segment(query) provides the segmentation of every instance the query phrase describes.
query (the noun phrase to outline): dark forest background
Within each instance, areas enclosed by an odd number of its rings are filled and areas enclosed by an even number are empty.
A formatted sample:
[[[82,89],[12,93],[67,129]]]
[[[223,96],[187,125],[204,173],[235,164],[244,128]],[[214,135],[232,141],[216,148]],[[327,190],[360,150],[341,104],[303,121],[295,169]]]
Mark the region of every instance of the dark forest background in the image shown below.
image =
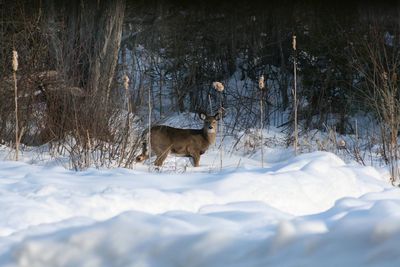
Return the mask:
[[[57,148],[71,136],[75,140],[68,149],[81,160],[82,155],[96,146],[110,157],[122,157],[121,165],[129,166],[137,150],[126,148],[138,146],[137,138],[140,126],[139,118],[144,123],[149,111],[149,99],[154,121],[182,112],[195,112],[212,109],[216,111],[219,95],[211,86],[213,81],[224,82],[223,104],[229,121],[226,132],[257,126],[260,118],[258,104],[261,97],[265,104],[265,125],[274,125],[291,134],[293,117],[293,60],[297,60],[298,90],[298,118],[303,132],[309,129],[325,129],[328,125],[341,134],[354,134],[355,128],[351,118],[364,113],[376,120],[384,149],[397,149],[397,135],[400,122],[398,85],[400,7],[398,2],[350,1],[152,1],[99,1],[0,0],[0,141],[11,146],[15,141],[14,86],[11,64],[13,50],[18,51],[19,67],[17,72],[18,88],[20,142],[29,145],[49,144]],[[258,88],[258,79],[262,74],[266,79],[266,89],[262,94]],[[297,36],[297,51],[292,50],[292,36]]]

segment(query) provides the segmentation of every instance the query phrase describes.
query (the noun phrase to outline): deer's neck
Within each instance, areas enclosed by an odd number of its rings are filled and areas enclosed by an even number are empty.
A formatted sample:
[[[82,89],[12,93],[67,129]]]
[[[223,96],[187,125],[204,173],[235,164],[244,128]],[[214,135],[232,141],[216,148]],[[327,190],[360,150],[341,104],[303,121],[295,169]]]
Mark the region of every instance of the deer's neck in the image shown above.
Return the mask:
[[[216,139],[216,135],[217,129],[213,129],[213,132],[211,132],[206,129],[204,129],[203,132],[203,134],[205,138],[209,144],[210,145],[214,144]]]

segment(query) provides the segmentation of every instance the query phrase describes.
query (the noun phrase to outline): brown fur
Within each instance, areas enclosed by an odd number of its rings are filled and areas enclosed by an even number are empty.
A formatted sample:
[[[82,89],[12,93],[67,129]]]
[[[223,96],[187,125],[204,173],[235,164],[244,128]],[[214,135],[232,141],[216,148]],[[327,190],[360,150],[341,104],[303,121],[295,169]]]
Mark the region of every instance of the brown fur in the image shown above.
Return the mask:
[[[217,129],[217,122],[220,117],[219,113],[213,116],[208,116],[203,113],[198,114],[203,121],[204,119],[204,125],[202,129],[182,129],[161,125],[155,126],[151,128],[151,133],[150,137],[151,141],[151,150],[157,157],[155,161],[155,166],[161,166],[166,158],[170,153],[182,156],[192,157],[194,161],[194,166],[197,167],[199,166],[200,157],[215,141]],[[149,158],[146,141],[143,145],[143,152],[136,159],[139,163]]]

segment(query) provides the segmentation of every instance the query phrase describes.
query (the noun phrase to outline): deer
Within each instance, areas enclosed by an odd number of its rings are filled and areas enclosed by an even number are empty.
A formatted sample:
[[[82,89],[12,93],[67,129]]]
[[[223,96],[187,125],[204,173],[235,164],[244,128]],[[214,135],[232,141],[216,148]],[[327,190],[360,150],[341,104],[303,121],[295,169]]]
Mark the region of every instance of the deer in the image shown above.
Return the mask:
[[[194,163],[194,167],[199,167],[200,156],[206,152],[210,145],[214,144],[215,142],[217,130],[217,124],[221,117],[220,111],[213,116],[209,116],[201,111],[198,115],[201,120],[203,120],[204,124],[202,129],[185,129],[170,127],[171,126],[159,125],[153,126],[150,131],[151,152],[157,156],[154,165],[160,168],[169,154],[174,154],[179,156],[192,157]],[[149,158],[147,141],[143,141],[142,154],[136,157],[136,162],[142,162]]]

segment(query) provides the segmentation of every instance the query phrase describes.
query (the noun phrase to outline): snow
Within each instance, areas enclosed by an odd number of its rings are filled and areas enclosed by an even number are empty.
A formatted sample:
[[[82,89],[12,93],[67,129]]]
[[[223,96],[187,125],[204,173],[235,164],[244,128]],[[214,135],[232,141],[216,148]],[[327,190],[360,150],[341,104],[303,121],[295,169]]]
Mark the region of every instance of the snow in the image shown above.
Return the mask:
[[[90,169],[76,173],[46,160],[32,163],[30,154],[26,152],[22,157],[25,162],[0,161],[0,266],[10,267],[19,266],[152,266],[156,267],[183,266],[238,266],[400,266],[400,255],[397,248],[400,243],[400,191],[389,184],[381,170],[343,162],[339,157],[327,152],[314,152],[293,157],[290,150],[267,148],[267,167],[260,168],[257,151],[248,157],[242,157],[237,149],[231,154],[226,146],[223,170],[219,170],[219,154],[216,146],[202,156],[200,168],[191,167],[190,159],[170,157],[161,171],[150,171],[146,165],[138,165],[133,169]],[[228,138],[223,142],[228,146],[232,143]]]

